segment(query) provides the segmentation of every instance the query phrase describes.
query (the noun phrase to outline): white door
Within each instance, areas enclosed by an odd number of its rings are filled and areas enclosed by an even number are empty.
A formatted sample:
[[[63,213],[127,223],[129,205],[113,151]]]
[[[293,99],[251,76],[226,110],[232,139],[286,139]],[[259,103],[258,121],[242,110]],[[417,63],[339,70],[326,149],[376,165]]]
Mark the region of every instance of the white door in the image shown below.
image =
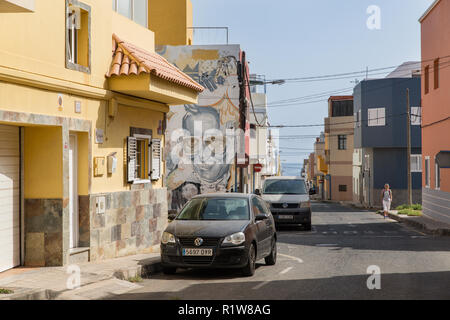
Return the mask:
[[[0,125],[0,272],[13,268],[20,265],[20,154],[19,127]]]
[[[77,182],[78,178],[77,169],[77,135],[70,135],[69,162],[69,197],[70,235],[70,248],[78,248],[79,230],[79,223],[78,200],[78,187]]]

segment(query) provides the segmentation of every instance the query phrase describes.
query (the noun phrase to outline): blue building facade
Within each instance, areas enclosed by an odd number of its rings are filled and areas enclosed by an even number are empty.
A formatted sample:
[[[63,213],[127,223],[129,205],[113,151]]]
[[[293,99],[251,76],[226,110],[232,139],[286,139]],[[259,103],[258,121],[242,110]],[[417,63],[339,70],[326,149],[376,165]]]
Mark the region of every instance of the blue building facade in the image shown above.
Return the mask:
[[[412,77],[408,78],[390,78],[362,81],[354,89],[354,111],[355,121],[354,136],[353,181],[355,185],[353,191],[353,201],[376,207],[381,206],[381,192],[387,182],[393,191],[393,207],[407,202],[407,89],[409,89],[411,120],[411,162],[413,198],[413,203],[421,203],[421,186],[422,182],[421,167],[421,120],[420,116],[421,94],[421,77]]]

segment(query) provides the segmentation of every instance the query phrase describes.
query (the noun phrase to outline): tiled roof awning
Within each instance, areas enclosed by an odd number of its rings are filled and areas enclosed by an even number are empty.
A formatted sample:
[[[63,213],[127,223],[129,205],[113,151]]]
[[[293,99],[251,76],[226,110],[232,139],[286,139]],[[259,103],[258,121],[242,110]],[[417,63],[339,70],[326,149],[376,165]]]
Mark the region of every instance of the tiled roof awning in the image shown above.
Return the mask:
[[[113,61],[107,76],[108,77],[124,75],[139,75],[143,73],[152,74],[167,81],[190,88],[198,92],[202,92],[204,88],[187,75],[170,63],[163,57],[156,53],[152,53],[120,39],[117,35],[113,34]]]
[[[205,89],[202,86],[169,62],[163,57],[156,53],[147,51],[121,39],[114,34],[112,40],[112,62],[109,70],[106,76],[109,80],[109,89],[114,91],[141,98],[148,99],[170,105],[193,104],[197,103],[199,94]]]

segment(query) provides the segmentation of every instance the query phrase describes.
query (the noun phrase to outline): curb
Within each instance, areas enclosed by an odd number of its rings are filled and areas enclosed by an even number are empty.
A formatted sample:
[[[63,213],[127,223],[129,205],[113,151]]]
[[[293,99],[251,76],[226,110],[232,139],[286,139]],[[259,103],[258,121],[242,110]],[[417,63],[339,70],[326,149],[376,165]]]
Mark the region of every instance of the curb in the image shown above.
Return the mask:
[[[162,271],[161,261],[160,257],[154,257],[143,261],[140,265],[126,269],[118,269],[111,276],[103,278],[97,281],[93,281],[83,284],[81,288],[98,282],[112,279],[127,280],[130,278],[138,276],[143,277],[149,277]],[[0,301],[5,300],[55,300],[59,296],[70,291],[71,290],[58,291],[47,289],[33,289],[24,288],[20,289],[16,289],[18,292],[4,296],[0,295]],[[8,289],[14,290],[12,287]]]
[[[46,289],[21,289],[22,292],[15,293],[7,295],[6,294],[3,298],[0,294],[0,301],[5,300],[52,300],[58,296],[58,292],[52,290]]]
[[[155,258],[150,258],[146,260],[140,265],[127,269],[119,269],[114,272],[113,277],[122,280],[126,280],[130,278],[139,276],[142,277],[148,277],[154,274],[156,274],[162,271],[161,261],[160,257],[153,257]]]
[[[435,229],[431,229],[427,227],[427,225],[421,222],[413,220],[415,219],[413,218],[404,218],[392,213],[388,213],[389,218],[390,218],[397,221],[401,223],[404,223],[410,226],[420,230],[430,235],[441,236],[450,236],[450,229],[441,229],[443,228]]]

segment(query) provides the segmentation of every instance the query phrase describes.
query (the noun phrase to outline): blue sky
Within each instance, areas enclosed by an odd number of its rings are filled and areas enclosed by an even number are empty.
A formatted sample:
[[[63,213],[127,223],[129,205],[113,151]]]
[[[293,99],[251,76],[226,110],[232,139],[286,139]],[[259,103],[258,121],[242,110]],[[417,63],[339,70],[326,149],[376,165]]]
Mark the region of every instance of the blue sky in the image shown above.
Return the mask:
[[[230,44],[240,44],[250,62],[251,73],[262,74],[271,79],[313,76],[358,71],[398,65],[406,61],[420,60],[420,27],[419,18],[434,0],[317,0],[313,1],[295,0],[192,0],[194,8],[194,26],[225,26],[230,28]],[[272,125],[320,124],[327,115],[327,101],[294,106],[269,108],[269,118]],[[268,86],[268,103],[288,99],[355,86],[350,79],[306,83],[291,83],[280,86]],[[368,30],[366,22],[370,15],[365,11],[373,4],[381,8],[381,30]],[[294,148],[313,148],[314,138],[300,140],[281,140],[282,152],[300,152],[283,150],[283,147]],[[282,128],[280,135],[319,135],[321,128]],[[293,156],[282,156],[283,163],[302,163],[307,154],[299,153]],[[218,32],[211,32],[198,40],[203,41],[224,41],[224,37]]]

